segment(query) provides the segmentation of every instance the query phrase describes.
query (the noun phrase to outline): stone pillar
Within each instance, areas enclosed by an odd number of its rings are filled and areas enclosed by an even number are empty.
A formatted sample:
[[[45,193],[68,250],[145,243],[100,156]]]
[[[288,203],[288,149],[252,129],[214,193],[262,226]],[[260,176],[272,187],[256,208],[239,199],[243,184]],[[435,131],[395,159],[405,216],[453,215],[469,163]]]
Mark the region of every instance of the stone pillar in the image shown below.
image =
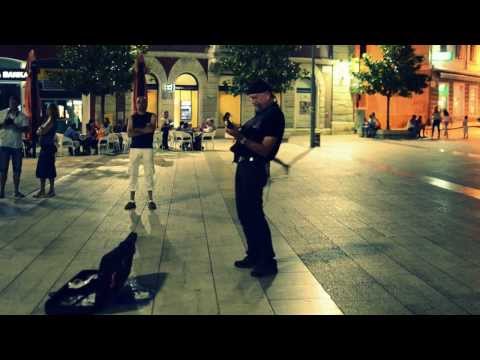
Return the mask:
[[[206,91],[204,99],[204,114],[205,118],[213,118],[216,127],[218,128],[220,124],[219,125],[220,120],[218,117],[218,102],[219,94],[218,90],[219,82],[219,76],[209,71],[208,76],[208,80],[206,88]]]
[[[282,94],[282,110],[284,114],[285,118],[285,127],[288,128],[294,128],[295,120],[295,86],[293,86],[293,87]]]
[[[82,95],[82,121],[81,128],[82,134],[86,134],[86,125],[89,121],[91,117],[91,96]]]
[[[332,133],[352,133],[354,126],[354,118],[353,114],[354,106],[350,90],[350,58],[352,47],[348,45],[336,45],[334,48],[334,56],[335,62],[333,66],[333,84],[332,105],[333,109],[332,120]]]

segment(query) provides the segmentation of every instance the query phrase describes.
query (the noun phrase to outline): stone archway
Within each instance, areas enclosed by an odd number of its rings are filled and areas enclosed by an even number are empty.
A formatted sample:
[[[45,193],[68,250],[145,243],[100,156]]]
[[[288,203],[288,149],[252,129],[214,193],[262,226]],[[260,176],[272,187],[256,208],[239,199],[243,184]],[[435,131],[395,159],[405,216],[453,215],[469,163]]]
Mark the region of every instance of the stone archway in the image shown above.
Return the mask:
[[[181,58],[174,64],[169,74],[168,79],[168,83],[175,83],[176,79],[181,75],[185,73],[191,74],[198,82],[198,99],[199,105],[198,118],[200,122],[205,119],[205,99],[207,92],[207,76],[204,69],[201,65],[197,59],[187,58]],[[173,111],[173,102],[171,102],[170,107],[171,111]]]
[[[165,71],[162,65],[155,57],[149,56],[145,56],[145,63],[148,70],[151,74],[155,76],[158,82],[157,110],[158,117],[160,118],[164,110],[170,111],[168,101],[168,99],[164,99],[163,92],[164,91],[163,87],[167,82],[167,76]]]

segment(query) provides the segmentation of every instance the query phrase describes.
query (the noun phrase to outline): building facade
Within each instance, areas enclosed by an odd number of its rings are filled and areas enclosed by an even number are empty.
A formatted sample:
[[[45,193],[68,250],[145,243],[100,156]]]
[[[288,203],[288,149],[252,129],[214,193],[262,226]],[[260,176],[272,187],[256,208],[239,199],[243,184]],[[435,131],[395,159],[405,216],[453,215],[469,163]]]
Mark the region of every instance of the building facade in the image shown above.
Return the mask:
[[[220,129],[224,126],[221,120],[226,112],[230,112],[234,123],[241,124],[253,116],[254,109],[245,95],[235,97],[227,92],[223,85],[224,81],[229,79],[229,74],[217,75],[211,71],[211,67],[221,52],[221,46],[215,45],[151,45],[145,58],[149,73],[149,85],[148,89],[149,111],[160,114],[168,110],[177,126],[181,120],[191,122],[194,127],[207,118],[213,118]],[[317,122],[317,130],[327,133],[351,132],[353,127],[353,108],[350,87],[349,60],[353,52],[353,46],[343,45],[323,45],[316,48],[316,54]],[[286,128],[292,131],[310,131],[310,121],[311,86],[309,79],[300,79],[295,82],[290,90],[282,94],[276,94],[286,118]],[[298,63],[307,71],[311,71],[311,46],[304,46],[292,55],[292,60]],[[131,111],[131,94],[126,94],[125,111],[128,115]],[[115,107],[113,98],[109,97],[108,106],[112,113]]]
[[[8,100],[11,95],[16,95],[20,100],[22,108],[24,104],[25,87],[27,75],[25,71],[27,57],[30,50],[34,49],[37,58],[39,94],[43,111],[47,108],[50,103],[56,103],[59,108],[60,116],[65,120],[63,128],[60,124],[60,132],[64,128],[66,128],[66,121],[72,121],[79,125],[82,123],[82,95],[78,92],[70,92],[60,88],[56,82],[50,80],[50,72],[59,68],[59,64],[56,58],[56,50],[55,46],[47,45],[0,45],[0,109],[4,109],[8,107]]]
[[[241,124],[253,116],[253,108],[248,98],[244,95],[235,97],[227,92],[222,83],[230,77],[226,74],[218,75],[212,72],[211,68],[221,52],[221,45],[150,45],[145,59],[148,70],[147,81],[148,111],[161,115],[165,110],[169,112],[177,126],[181,120],[191,122],[193,127],[198,125],[207,118],[214,118],[220,134],[224,125],[221,120],[225,112],[230,112],[234,123]],[[351,132],[353,127],[354,110],[350,93],[350,82],[349,63],[355,46],[343,45],[320,45],[315,48],[315,73],[317,94],[316,125],[317,130],[326,133]],[[56,71],[55,46],[26,46],[0,46],[0,68],[12,70],[23,70],[29,49],[35,49],[37,58],[44,63],[39,74],[41,99],[44,106],[51,100],[58,103],[66,118],[75,117],[81,121],[84,128],[89,119],[100,113],[100,98],[67,93],[49,79],[49,71]],[[297,80],[287,92],[276,95],[285,114],[287,131],[310,131],[311,83],[309,78]],[[132,111],[132,92],[108,95],[105,100],[105,115],[112,123],[125,122]],[[1,107],[6,107],[9,93],[14,93],[23,98],[23,78],[0,82],[0,91]],[[311,46],[301,46],[299,50],[292,54],[292,60],[300,64],[303,69],[311,71]]]
[[[466,114],[471,120],[480,117],[480,57],[478,45],[412,45],[416,54],[425,57],[419,72],[429,75],[431,80],[422,94],[416,94],[409,98],[393,97],[391,101],[390,118],[390,125],[392,129],[405,128],[412,115],[420,115],[424,119],[431,117],[434,107],[437,106],[441,109],[447,109],[455,122],[462,120]],[[361,116],[375,112],[384,130],[386,126],[386,98],[380,95],[366,95],[357,100],[355,106]],[[375,59],[381,58],[381,52],[378,45],[356,45],[354,60],[358,64],[355,72],[359,70],[362,64],[358,60],[365,51]]]

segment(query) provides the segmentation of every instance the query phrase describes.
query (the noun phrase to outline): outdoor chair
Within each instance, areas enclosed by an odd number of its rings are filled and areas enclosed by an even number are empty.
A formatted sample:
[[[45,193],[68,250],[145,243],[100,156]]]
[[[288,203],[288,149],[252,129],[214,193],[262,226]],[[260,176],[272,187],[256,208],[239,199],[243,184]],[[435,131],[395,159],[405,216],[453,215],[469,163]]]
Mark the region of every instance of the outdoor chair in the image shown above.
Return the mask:
[[[212,144],[212,148],[214,151],[215,147],[215,142],[214,142],[216,131],[215,129],[214,131],[206,133],[202,133],[201,136],[202,147],[206,150],[207,148],[207,144],[210,143]]]

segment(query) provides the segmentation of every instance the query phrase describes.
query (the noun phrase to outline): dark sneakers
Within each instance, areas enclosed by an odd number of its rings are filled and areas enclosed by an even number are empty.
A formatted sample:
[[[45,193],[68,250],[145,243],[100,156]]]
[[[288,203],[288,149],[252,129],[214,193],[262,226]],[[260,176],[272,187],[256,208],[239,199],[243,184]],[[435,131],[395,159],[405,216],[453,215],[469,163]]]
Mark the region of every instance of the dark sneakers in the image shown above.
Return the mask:
[[[125,209],[126,210],[132,210],[136,209],[136,203],[134,201],[130,201],[126,204]],[[148,204],[148,209],[151,210],[155,210],[157,208],[155,203],[151,201]]]
[[[126,210],[131,210],[136,209],[136,205],[135,202],[131,201],[130,201],[126,204],[125,209]]]
[[[247,255],[243,260],[235,261],[234,265],[238,268],[252,268],[255,266],[255,262],[250,258]]]
[[[25,195],[19,192],[15,193],[14,197],[17,199],[21,198],[25,198]]]
[[[260,264],[256,265],[251,273],[251,276],[256,277],[263,277],[275,275],[279,272],[278,271],[277,264],[275,260],[272,260],[274,261],[267,264]]]
[[[155,210],[157,208],[155,203],[152,201],[151,200],[148,204],[148,209],[151,210]]]

